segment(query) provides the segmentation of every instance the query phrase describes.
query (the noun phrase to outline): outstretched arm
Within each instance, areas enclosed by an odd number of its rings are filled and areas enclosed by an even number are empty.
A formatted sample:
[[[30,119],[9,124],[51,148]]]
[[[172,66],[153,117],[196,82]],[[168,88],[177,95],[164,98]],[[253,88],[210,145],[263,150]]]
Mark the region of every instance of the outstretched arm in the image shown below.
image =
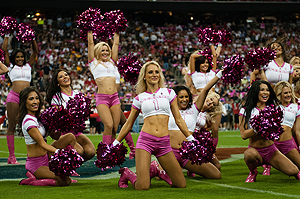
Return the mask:
[[[8,68],[0,61],[0,75],[2,75],[8,72],[9,72]]]
[[[94,58],[94,46],[93,35],[92,31],[89,31],[87,36],[88,44],[88,62],[91,62]]]
[[[195,103],[199,111],[200,110],[201,110],[208,93],[209,93],[210,89],[218,82],[222,75],[222,71],[218,72],[216,76],[207,83],[209,84],[206,84],[206,85],[201,91]]]

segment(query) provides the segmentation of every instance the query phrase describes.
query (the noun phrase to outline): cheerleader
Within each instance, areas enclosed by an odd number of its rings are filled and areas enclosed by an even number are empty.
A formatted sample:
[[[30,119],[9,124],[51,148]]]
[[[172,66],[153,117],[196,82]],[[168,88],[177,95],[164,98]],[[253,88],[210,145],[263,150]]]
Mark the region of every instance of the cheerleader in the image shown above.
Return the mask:
[[[25,140],[27,151],[27,158],[25,166],[27,173],[28,179],[25,179],[20,182],[20,185],[47,186],[67,186],[71,183],[71,179],[67,176],[63,177],[57,176],[51,171],[49,169],[49,157],[59,148],[66,148],[69,144],[73,148],[76,142],[74,135],[70,133],[62,136],[51,145],[47,144],[46,140],[47,134],[44,127],[40,121],[40,111],[43,105],[43,99],[37,89],[33,87],[27,87],[20,92],[20,102],[19,123],[21,127],[22,133],[25,138]]]
[[[9,35],[5,35],[2,47],[5,53],[5,57],[4,64],[9,67],[8,75],[12,84],[11,90],[7,96],[6,105],[8,121],[7,140],[7,144],[9,152],[9,156],[7,162],[9,164],[19,164],[15,158],[14,149],[14,134],[18,115],[19,111],[19,93],[25,88],[30,86],[31,78],[31,69],[34,63],[38,53],[38,47],[36,41],[32,39],[32,47],[33,51],[28,62],[26,62],[26,55],[24,51],[20,49],[15,49],[9,57],[8,46]]]
[[[57,69],[54,73],[51,80],[50,85],[47,89],[46,97],[46,101],[52,106],[58,106],[62,105],[65,109],[67,105],[67,102],[71,99],[75,97],[75,95],[79,93],[78,91],[72,89],[71,84],[72,86],[72,82],[69,75],[66,70],[62,69]],[[81,132],[75,134],[76,139],[76,143],[75,148],[77,151],[83,158],[86,161],[94,157],[95,155],[95,148],[93,144],[89,138]]]
[[[204,104],[209,108],[211,108],[217,105],[218,101],[216,98],[212,100],[210,98],[206,98],[207,95],[212,86],[215,85],[221,76],[222,72],[220,71],[213,79],[209,81],[206,85],[201,91],[196,101],[193,105],[192,100],[192,95],[189,89],[185,86],[176,86],[173,88],[177,96],[177,101],[181,116],[185,121],[190,132],[193,133],[196,126],[198,113],[203,117],[203,112],[200,112]],[[189,172],[195,173],[209,179],[221,179],[221,174],[219,170],[216,166],[211,163],[204,163],[200,165],[192,164],[190,160],[186,160],[181,159],[181,156],[179,150],[181,147],[181,143],[187,139],[185,137],[176,124],[173,115],[171,115],[169,121],[169,131],[171,146],[176,157],[181,166],[189,171],[188,174],[189,176]],[[204,115],[204,121],[207,119]],[[205,125],[202,123],[203,127]]]
[[[256,131],[250,126],[249,121],[250,119],[259,114],[259,111],[264,109],[268,105],[275,104],[273,105],[278,105],[278,100],[270,84],[263,80],[258,80],[253,83],[250,89],[246,95],[241,102],[242,106],[240,111],[239,122],[241,136],[244,140],[249,139],[249,145],[248,149],[244,153],[244,159],[250,171],[249,175],[245,182],[255,182],[257,174],[257,166],[264,164],[270,164],[276,169],[290,176],[295,176],[298,181],[300,177],[299,169],[285,156],[279,151],[272,140],[268,140],[258,135]]]
[[[129,117],[125,124],[123,126],[117,138],[113,143],[113,145],[120,143],[131,129],[137,117],[141,111],[143,115],[144,122],[136,146],[136,152],[135,156],[136,164],[136,174],[131,171],[127,168],[121,168],[119,172],[121,175],[119,181],[119,187],[123,188],[128,187],[128,180],[132,183],[135,189],[140,190],[149,189],[150,183],[151,157],[152,153],[156,156],[159,162],[171,180],[172,186],[182,188],[186,187],[186,182],[181,168],[172,150],[168,133],[168,124],[170,113],[172,112],[177,125],[187,138],[189,141],[194,140],[179,112],[178,108],[176,95],[173,90],[165,88],[165,82],[161,67],[156,61],[151,61],[145,63],[141,69],[136,87],[136,91],[138,95],[134,99]]]
[[[264,70],[259,70],[257,69],[252,72],[250,76],[250,81],[251,83],[255,80],[257,75],[260,74],[262,80],[268,81],[271,84],[272,88],[280,81],[287,81],[291,84],[292,84],[293,76],[293,67],[289,64],[284,61],[286,61],[286,57],[285,52],[283,45],[279,42],[275,41],[270,44],[271,49],[276,51],[276,56],[274,60],[273,60],[262,69]]]
[[[90,70],[93,75],[97,85],[97,93],[95,94],[96,100],[96,105],[99,116],[104,125],[103,142],[108,144],[112,143],[116,136],[116,135],[120,121],[121,114],[120,113],[121,108],[120,106],[120,102],[117,91],[118,91],[118,84],[121,82],[116,82],[116,79],[119,73],[116,64],[118,57],[119,34],[114,32],[114,37],[112,49],[106,42],[101,42],[95,45],[94,44],[92,31],[90,31],[87,36],[88,42],[88,59]]]

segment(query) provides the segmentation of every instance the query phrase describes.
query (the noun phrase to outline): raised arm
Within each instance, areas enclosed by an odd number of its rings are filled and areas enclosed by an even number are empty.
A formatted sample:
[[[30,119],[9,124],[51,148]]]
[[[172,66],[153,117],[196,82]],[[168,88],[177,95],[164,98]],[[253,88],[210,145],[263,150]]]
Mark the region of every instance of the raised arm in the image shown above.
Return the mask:
[[[31,128],[28,132],[29,135],[44,149],[49,152],[50,152],[54,153],[56,150],[56,148],[46,143],[40,132],[37,128]]]
[[[128,133],[132,128],[135,121],[139,114],[139,111],[132,107],[131,110],[130,114],[127,120],[121,129],[117,138],[115,139],[120,142],[125,138]]]
[[[210,46],[212,56],[213,56],[212,62],[213,62],[212,70],[216,71],[217,67],[217,60],[218,54],[216,52],[215,47],[212,43]]]
[[[94,58],[94,46],[93,35],[92,31],[89,31],[87,36],[88,44],[88,62],[91,62]]]
[[[7,74],[5,73],[9,72],[9,70],[0,60],[0,75]]]
[[[190,132],[189,131],[186,124],[181,115],[179,111],[179,109],[177,103],[177,98],[175,98],[175,99],[171,104],[171,110],[174,117],[175,121],[176,124],[186,137],[188,137],[193,134]]]
[[[257,69],[253,70],[250,76],[250,83],[251,85],[256,78],[256,76],[261,72]]]
[[[7,66],[11,65],[10,64],[9,56],[8,47],[8,41],[9,37],[5,36],[2,46],[2,48],[5,53],[5,57],[4,64]]]
[[[196,58],[202,56],[198,54],[192,54],[189,59],[190,69],[191,74],[195,72],[195,60]]]
[[[38,54],[38,48],[36,40],[33,40],[32,43],[32,47],[33,51],[28,62],[30,66],[33,66],[34,63]]]
[[[118,33],[114,33],[114,37],[112,49],[112,56],[111,54],[112,59],[116,62],[118,61],[118,55],[119,39],[119,35]]]
[[[201,91],[195,103],[199,111],[200,110],[201,110],[208,93],[209,93],[210,89],[218,82],[221,76],[222,75],[218,75],[223,72],[220,71],[213,79],[212,78]]]

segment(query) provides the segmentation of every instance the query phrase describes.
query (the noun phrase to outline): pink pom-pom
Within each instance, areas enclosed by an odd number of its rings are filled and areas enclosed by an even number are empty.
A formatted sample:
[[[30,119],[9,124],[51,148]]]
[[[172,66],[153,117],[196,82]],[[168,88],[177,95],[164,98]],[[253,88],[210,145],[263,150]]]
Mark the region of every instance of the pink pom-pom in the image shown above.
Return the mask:
[[[40,116],[42,124],[47,128],[49,132],[52,132],[59,131],[63,133],[67,133],[68,126],[72,126],[72,123],[71,123],[68,111],[62,106],[57,106],[59,107],[50,107],[43,111]]]
[[[83,92],[78,94],[76,94],[74,98],[69,100],[66,107],[67,111],[68,111],[70,120],[73,125],[68,125],[67,133],[68,132],[72,132],[70,133],[76,134],[80,132],[84,131],[85,127],[85,122],[89,117],[91,112],[90,108],[91,98],[89,97],[84,96]]]
[[[225,30],[219,30],[218,33],[219,37],[220,35],[220,39],[219,43],[220,43],[225,46],[228,44],[232,43],[232,37],[230,32]]]
[[[225,60],[224,59],[223,74],[221,80],[226,84],[239,84],[239,83],[244,76],[244,69],[245,67],[243,58],[238,54],[235,55]]]
[[[188,159],[190,160],[192,164],[194,164],[201,165],[199,164],[210,162],[213,158],[213,154],[215,153],[216,149],[214,145],[213,144],[213,139],[210,132],[207,131],[203,128],[200,129],[196,128],[194,133],[193,135],[197,141],[187,142],[186,141],[182,142],[182,146],[180,149],[180,154],[182,155],[181,159]]]
[[[83,164],[84,160],[77,152],[75,149],[65,148],[67,149],[59,149],[58,152],[54,153],[51,157],[51,159],[49,163],[49,169],[53,172],[58,176],[69,176],[73,174],[75,172],[76,168],[78,168]]]
[[[0,61],[3,63],[5,59],[5,55],[6,56],[4,51],[0,48]]]
[[[114,33],[116,32],[117,33],[125,31],[128,25],[127,24],[127,20],[124,16],[123,12],[122,12],[119,10],[115,10],[113,11],[107,12],[104,14],[107,22],[108,22],[109,32],[110,38],[112,38],[113,34]]]
[[[283,132],[283,129],[281,125],[283,118],[283,113],[282,109],[278,106],[271,104],[272,105],[267,105],[264,109],[259,112],[259,114],[250,119],[249,123],[252,127],[257,133],[260,136],[268,140],[278,140],[280,136]]]
[[[220,37],[217,31],[213,29],[209,28],[205,28],[203,29],[199,29],[198,32],[198,38],[200,43],[201,41],[204,45],[208,45],[212,43],[216,44],[217,43],[220,41]]]
[[[22,43],[28,42],[32,42],[30,41],[34,40],[35,36],[35,32],[31,27],[29,24],[25,23],[21,23],[18,25],[16,38],[20,41],[24,42]]]
[[[97,160],[93,163],[99,168],[101,168],[101,170],[105,171],[107,167],[114,167],[118,165],[119,167],[125,160],[125,154],[127,153],[127,149],[122,143],[115,146],[111,145],[113,144],[108,145],[104,143],[100,142],[98,145],[96,153],[97,153]]]
[[[78,16],[77,23],[77,27],[80,28],[80,34],[81,32],[80,38],[84,40],[87,40],[87,34],[89,31],[93,31],[93,35],[95,40],[97,37],[97,33],[98,29],[102,22],[103,17],[104,18],[101,14],[101,13],[100,9],[96,8],[95,9],[90,7],[90,8],[86,10]]]
[[[136,56],[131,53],[129,53],[128,56],[124,56],[120,58],[119,59],[117,65],[119,72],[119,73],[123,75],[124,79],[126,82],[130,82],[131,84],[135,84],[138,78],[139,73],[141,68],[142,68],[142,64],[138,58],[138,56]]]
[[[252,70],[252,71],[256,69],[261,70],[263,66],[264,66],[274,59],[276,55],[275,51],[269,47],[267,48],[257,48],[248,52],[245,57],[245,62],[248,66],[248,68]]]
[[[4,16],[1,21],[0,26],[0,35],[2,36],[6,34],[12,34],[17,28],[17,23],[16,19],[13,18],[9,16]]]

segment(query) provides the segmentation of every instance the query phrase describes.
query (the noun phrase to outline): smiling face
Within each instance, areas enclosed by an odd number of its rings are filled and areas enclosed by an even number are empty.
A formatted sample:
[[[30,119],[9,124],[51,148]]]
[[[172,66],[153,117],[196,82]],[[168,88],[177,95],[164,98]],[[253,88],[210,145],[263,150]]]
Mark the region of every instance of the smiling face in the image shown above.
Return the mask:
[[[70,77],[67,72],[63,71],[60,71],[58,74],[57,79],[59,86],[63,87],[64,86],[70,86]]]
[[[300,76],[300,64],[295,65],[293,66],[297,66],[294,70],[293,75],[295,78]]]
[[[185,110],[187,107],[189,103],[189,95],[187,91],[185,90],[180,90],[178,93],[177,97],[177,101],[179,109],[181,110]]]
[[[205,100],[204,105],[203,103],[203,108],[202,108],[204,111],[212,109],[213,107],[218,105],[219,101],[216,97],[207,97]]]
[[[146,70],[145,77],[144,77],[147,84],[153,84],[151,85],[157,84],[158,84],[158,83],[160,79],[160,75],[159,71],[158,66],[154,65],[156,64],[151,64],[149,65],[148,65]]]
[[[271,45],[271,49],[274,50],[275,50],[276,54],[276,56],[282,55],[283,51],[282,46],[278,43],[274,43],[272,44]]]
[[[268,86],[265,84],[260,84],[260,88],[259,92],[258,97],[259,102],[266,103],[268,101],[270,94],[270,92]]]
[[[38,94],[34,91],[33,91],[29,93],[27,99],[26,98],[26,103],[27,113],[33,115],[34,115],[36,114],[34,113],[38,111],[40,102]]]
[[[110,53],[109,48],[105,45],[103,45],[100,54],[101,52],[100,57],[100,59],[103,61],[109,61],[109,57]]]
[[[283,87],[281,94],[281,103],[284,104],[289,104],[291,102],[292,96],[292,90],[288,87]]]
[[[25,58],[23,53],[22,52],[18,52],[15,57],[15,64],[19,66],[25,65],[24,64],[24,60]]]
[[[200,64],[200,72],[206,72],[208,70],[209,64],[208,60],[206,59],[204,63]]]

